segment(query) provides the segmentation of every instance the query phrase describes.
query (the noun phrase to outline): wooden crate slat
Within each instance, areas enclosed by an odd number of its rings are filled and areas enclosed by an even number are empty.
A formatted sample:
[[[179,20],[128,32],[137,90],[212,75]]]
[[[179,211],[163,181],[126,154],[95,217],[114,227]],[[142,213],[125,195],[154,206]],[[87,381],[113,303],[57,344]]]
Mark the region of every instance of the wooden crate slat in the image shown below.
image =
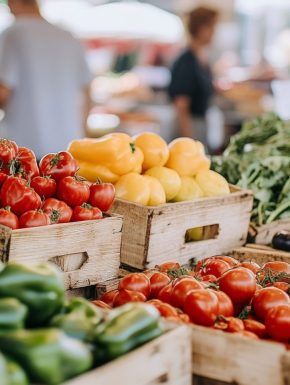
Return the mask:
[[[159,338],[128,354],[110,363],[92,371],[84,375],[67,382],[62,385],[118,385],[122,384],[131,385],[191,385],[191,349],[188,341],[190,337],[188,328],[182,326],[168,332]]]
[[[247,261],[251,260],[257,262],[260,266],[267,262],[274,261],[282,261],[290,263],[290,253],[270,248],[269,247],[265,248],[263,246],[255,245],[247,245],[244,247],[232,250],[231,255],[235,258],[241,261]]]

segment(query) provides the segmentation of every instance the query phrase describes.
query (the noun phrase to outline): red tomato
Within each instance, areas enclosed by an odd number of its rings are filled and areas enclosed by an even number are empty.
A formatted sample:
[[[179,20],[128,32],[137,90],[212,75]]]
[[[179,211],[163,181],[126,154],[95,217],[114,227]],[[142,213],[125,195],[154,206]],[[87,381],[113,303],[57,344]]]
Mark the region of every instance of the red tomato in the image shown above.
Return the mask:
[[[69,152],[63,151],[61,152],[48,154],[41,159],[39,167],[40,168],[40,172],[42,176],[50,176],[58,182],[62,179],[68,176],[72,176],[76,173],[78,168],[77,164],[75,160]]]
[[[15,158],[18,152],[18,148],[17,144],[13,141],[7,139],[1,138],[0,141],[0,162],[4,164],[8,164],[9,162]]]
[[[90,194],[90,188],[87,182],[83,178],[67,176],[59,181],[57,192],[58,199],[59,199],[67,203],[71,207],[81,206],[82,204],[87,202],[89,198]]]
[[[85,203],[80,206],[76,206],[73,210],[73,212],[71,220],[73,222],[85,221],[90,220],[95,220],[102,219],[103,217],[102,211],[101,211],[97,208],[90,205],[86,203]]]
[[[144,302],[147,300],[146,299],[145,295],[140,292],[121,289],[123,290],[119,290],[119,292],[115,297],[113,306],[116,307],[121,306],[129,302]]]
[[[0,174],[0,187],[1,187],[8,177],[8,170],[7,173],[1,169]]]
[[[28,228],[46,226],[51,224],[50,218],[47,214],[40,210],[31,210],[26,212],[20,216],[19,221],[20,228]]]
[[[119,292],[119,290],[112,290],[108,292],[107,292],[100,297],[100,299],[101,301],[106,303],[111,307],[113,307],[114,302],[115,298]]]
[[[158,299],[162,301],[163,302],[171,304],[171,296],[173,289],[173,283],[171,282],[162,289],[160,291],[158,295]]]
[[[31,183],[31,187],[35,190],[40,197],[44,197],[46,199],[51,197],[55,195],[57,186],[55,180],[50,177],[45,177],[37,176],[32,179]]]
[[[264,287],[259,284],[257,284],[256,287],[256,292],[262,289],[264,289],[262,288]]]
[[[202,281],[212,283],[217,281],[217,277],[211,274],[209,275],[205,275],[201,277],[202,279]]]
[[[103,212],[107,212],[111,207],[114,201],[115,197],[115,188],[113,184],[109,183],[106,183],[99,182],[95,183],[90,186],[90,191],[89,202],[92,206],[97,207]]]
[[[255,274],[262,268],[256,263],[251,261],[247,262],[246,260],[246,262],[242,262],[241,265],[241,266],[250,270]]]
[[[183,313],[179,314],[178,316],[181,320],[183,323],[190,324],[191,322],[190,318],[187,314]]]
[[[218,278],[224,273],[228,270],[230,269],[230,265],[226,262],[222,260],[216,259],[214,261],[214,259],[206,262],[204,266],[201,270],[200,273],[202,276],[205,275],[213,275]]]
[[[172,306],[182,309],[183,309],[184,303],[187,296],[191,291],[199,289],[199,290],[204,288],[203,287],[200,282],[195,279],[195,278],[192,277],[188,278],[181,278],[176,281],[173,285],[173,290],[172,290],[170,302]]]
[[[288,262],[278,261],[271,261],[273,262],[268,262],[263,265],[262,269],[270,269],[279,272],[284,272],[290,274],[290,264],[286,263]]]
[[[42,208],[45,213],[49,215],[50,219],[53,224],[60,223],[66,223],[70,222],[72,215],[73,211],[72,210],[65,202],[52,198],[48,198],[43,204]]]
[[[211,257],[215,260],[221,260],[229,264],[231,268],[232,267],[236,267],[240,265],[240,262],[234,258],[233,257],[220,255],[221,256],[217,256]]]
[[[276,282],[271,286],[273,286],[280,289],[281,290],[289,294],[290,294],[290,284],[285,282]]]
[[[213,293],[217,296],[218,300],[218,315],[221,315],[225,317],[232,317],[234,314],[234,308],[233,304],[231,300],[227,294],[221,291],[216,291],[212,290]]]
[[[92,304],[100,308],[107,309],[107,310],[111,310],[112,308],[111,306],[104,302],[100,300],[94,300],[96,301],[92,301]]]
[[[174,307],[167,303],[162,303],[160,300],[160,303],[151,303],[159,312],[161,316],[166,318],[169,317],[173,317],[178,316],[178,312],[177,311]]]
[[[125,289],[126,290],[139,292],[143,294],[146,298],[149,298],[150,292],[150,281],[148,277],[145,274],[141,273],[131,273],[122,278],[119,283],[119,290]]]
[[[184,306],[184,310],[186,314],[188,314],[192,322],[199,325],[206,326],[212,326],[217,318],[218,312],[218,300],[216,295],[209,290],[200,289],[202,290],[194,290],[189,293],[185,300]]]
[[[158,272],[156,272],[151,275],[150,280],[151,292],[150,297],[153,298],[157,298],[158,295],[161,289],[164,287],[171,281],[169,277],[164,273]]]
[[[18,153],[16,158],[15,160],[16,170],[14,170],[13,175],[18,174],[18,173],[26,179],[31,179],[39,175],[39,169],[37,163],[36,157],[33,151],[27,148],[23,147],[19,147]],[[12,169],[10,166],[10,170]]]
[[[10,229],[14,230],[19,228],[19,222],[18,218],[15,214],[10,211],[10,207],[0,208],[0,224],[7,227],[12,228]]]
[[[266,329],[265,325],[258,321],[249,319],[245,319],[244,321],[243,319],[244,326],[246,331],[249,331],[255,334],[260,338],[262,338],[266,337]]]
[[[290,304],[286,305],[280,305],[270,310],[267,315],[265,323],[268,334],[275,340],[282,342],[286,342],[286,343],[290,341]]]
[[[227,271],[220,277],[219,282],[220,290],[224,291],[231,299],[234,305],[239,304],[245,305],[250,302],[256,290],[256,281],[255,276],[252,271],[242,267],[239,267],[232,270]]]
[[[215,321],[214,328],[217,329],[222,330],[229,333],[234,333],[239,332],[244,330],[244,326],[243,321],[238,318],[232,317],[218,317],[216,323]]]
[[[260,338],[257,335],[250,331],[244,330],[245,331],[240,331],[233,334],[239,335],[245,337],[251,338],[252,339],[256,339],[256,340]]]
[[[144,274],[150,279],[152,275],[160,271],[156,270],[158,269],[147,269],[149,270],[144,270],[143,273]]]
[[[166,272],[169,270],[180,269],[180,267],[181,267],[179,263],[175,262],[168,262],[164,263],[158,266],[158,264],[156,267],[159,271],[167,273]]]
[[[19,216],[27,211],[40,209],[41,204],[41,200],[39,196],[33,189],[29,187],[24,179],[10,176],[4,183],[1,190],[1,201],[3,206],[9,206],[14,213]]]
[[[271,309],[276,307],[279,305],[285,305],[289,304],[289,296],[283,291],[275,287],[267,287],[269,288],[264,288],[257,292],[254,296],[252,302],[253,309],[256,316],[260,321],[265,321],[267,314]]]

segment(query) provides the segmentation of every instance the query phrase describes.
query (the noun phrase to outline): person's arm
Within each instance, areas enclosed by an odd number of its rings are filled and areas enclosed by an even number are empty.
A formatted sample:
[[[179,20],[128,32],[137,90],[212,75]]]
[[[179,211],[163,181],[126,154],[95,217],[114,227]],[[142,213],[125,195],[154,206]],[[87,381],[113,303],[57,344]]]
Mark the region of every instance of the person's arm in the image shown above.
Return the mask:
[[[88,136],[88,132],[87,121],[91,107],[90,88],[90,86],[86,86],[83,90],[82,101],[82,124],[84,136]]]
[[[192,122],[190,108],[190,98],[186,96],[177,96],[174,100],[175,108],[176,106],[177,118],[178,122],[179,134],[184,137],[192,137]]]
[[[11,90],[3,84],[0,83],[0,108],[4,109],[4,108],[7,103],[9,99],[11,94]]]

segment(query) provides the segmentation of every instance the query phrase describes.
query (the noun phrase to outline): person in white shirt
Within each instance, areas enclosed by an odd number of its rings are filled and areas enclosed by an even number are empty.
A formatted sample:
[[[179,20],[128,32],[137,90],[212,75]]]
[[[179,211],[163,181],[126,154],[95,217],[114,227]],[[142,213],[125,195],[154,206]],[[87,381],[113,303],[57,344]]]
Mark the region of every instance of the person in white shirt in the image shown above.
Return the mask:
[[[64,150],[72,139],[84,136],[86,119],[89,111],[89,87],[92,77],[87,65],[83,48],[80,42],[68,32],[50,24],[42,18],[38,7],[37,0],[8,0],[8,4],[15,17],[15,23],[0,35],[0,108],[4,109],[5,115],[1,129],[1,135],[16,141],[21,146],[29,147],[34,150],[38,158],[47,153]]]

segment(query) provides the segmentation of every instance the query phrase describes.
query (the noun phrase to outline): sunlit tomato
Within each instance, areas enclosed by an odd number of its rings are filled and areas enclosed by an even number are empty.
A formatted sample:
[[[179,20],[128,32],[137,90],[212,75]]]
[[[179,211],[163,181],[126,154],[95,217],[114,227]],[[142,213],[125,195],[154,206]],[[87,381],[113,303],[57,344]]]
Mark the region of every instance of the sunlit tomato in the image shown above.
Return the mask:
[[[190,324],[191,322],[190,318],[187,314],[183,313],[179,314],[178,316],[181,320],[183,323]]]
[[[57,186],[55,180],[50,177],[45,177],[37,176],[32,179],[31,183],[31,187],[36,191],[39,196],[46,199],[51,197],[55,195]]]
[[[266,337],[266,329],[265,325],[258,321],[249,319],[245,319],[244,321],[243,319],[244,326],[246,331],[249,331],[255,334],[260,338],[262,338]]]
[[[18,148],[17,144],[13,141],[7,139],[1,138],[0,141],[0,162],[4,164],[8,164],[9,162],[15,158],[18,152]]]
[[[11,212],[10,207],[0,208],[0,224],[7,227],[12,228],[10,229],[14,230],[19,228],[19,222],[18,218],[15,214]]]
[[[273,270],[277,272],[284,272],[288,274],[290,274],[290,264],[286,262],[280,261],[271,261],[273,262],[268,262],[263,265],[262,269],[269,269]]]
[[[116,307],[121,306],[127,303],[132,302],[144,302],[147,300],[146,299],[145,295],[140,292],[122,289],[121,291],[120,289],[114,300],[114,302],[113,306]]]
[[[244,326],[243,321],[238,318],[232,317],[218,317],[216,323],[215,321],[214,328],[217,329],[222,330],[229,333],[234,333],[239,332],[244,330]]]
[[[152,298],[157,298],[158,295],[161,289],[164,287],[171,281],[169,277],[164,273],[158,272],[156,272],[151,275],[150,280],[151,291],[150,296]]]
[[[86,203],[85,203],[80,206],[78,206],[74,207],[72,216],[71,221],[73,222],[77,222],[91,220],[95,220],[102,219],[103,217],[102,211],[97,208],[98,207],[93,207],[90,205]]]
[[[16,177],[10,176],[4,183],[1,190],[1,202],[4,207],[9,206],[14,213],[19,216],[27,211],[40,209],[41,204],[41,200],[38,194],[31,188],[27,184],[26,180]]]
[[[50,225],[51,223],[49,216],[41,210],[30,210],[21,215],[19,219],[19,224],[20,228],[28,228],[46,226]]]
[[[209,275],[205,275],[201,277],[202,281],[212,283],[217,281],[217,277],[211,274]]]
[[[97,207],[103,212],[107,212],[111,207],[114,201],[115,197],[115,188],[113,184],[109,183],[96,182],[96,183],[91,185],[90,187],[90,191],[89,202],[92,206]]]
[[[156,303],[152,304],[159,312],[161,316],[166,318],[169,317],[173,317],[178,316],[178,312],[177,311],[174,307],[167,303],[162,303],[160,300],[160,303]]]
[[[90,194],[90,186],[83,178],[67,176],[59,181],[57,191],[57,198],[65,202],[71,207],[81,206],[82,204],[87,202],[89,198]]]
[[[270,309],[277,307],[279,305],[285,305],[289,304],[289,296],[283,291],[275,287],[268,287],[262,289],[255,294],[253,298],[252,303],[253,309],[256,316],[259,320],[264,321]]]
[[[158,299],[162,301],[162,302],[169,303],[170,305],[171,301],[171,295],[173,290],[173,286],[172,282],[171,282],[162,289],[160,291],[158,295]]]
[[[143,274],[144,274],[150,279],[152,275],[160,271],[156,269],[149,269],[144,271],[143,270]]]
[[[289,294],[290,294],[290,284],[285,282],[276,282],[271,286],[273,286],[280,289],[281,290]]]
[[[189,293],[185,299],[184,308],[185,313],[188,314],[192,322],[199,325],[206,326],[212,326],[214,323],[218,314],[218,300],[216,295],[209,290],[200,289],[202,290],[194,290]]]
[[[234,309],[233,304],[231,300],[227,294],[221,291],[211,291],[217,296],[218,300],[218,315],[221,315],[225,317],[232,317],[234,314]]]
[[[117,289],[116,290],[112,290],[103,294],[100,298],[100,300],[106,303],[111,307],[113,307],[115,297],[116,297],[119,292]]]
[[[148,277],[145,274],[141,273],[131,273],[122,278],[119,283],[119,290],[125,289],[127,290],[139,292],[142,293],[148,300],[150,293],[150,281]]]
[[[218,278],[224,273],[230,269],[230,265],[226,262],[222,260],[216,259],[212,259],[214,260],[209,260],[209,261],[205,263],[204,267],[200,270],[200,274],[203,276],[204,275],[213,275]]]
[[[232,257],[229,256],[220,255],[212,257],[214,260],[221,260],[229,264],[230,267],[235,267],[240,265],[240,262],[236,259]]]
[[[286,343],[290,341],[290,304],[286,305],[280,305],[270,310],[267,315],[265,323],[268,334],[274,339],[281,342],[286,342]]]
[[[100,300],[94,300],[96,301],[92,301],[92,304],[100,308],[107,309],[107,310],[111,310],[112,308],[111,306],[104,302]]]
[[[167,273],[166,272],[169,270],[180,269],[180,267],[181,267],[179,263],[175,262],[167,262],[160,265],[157,265],[156,268],[158,268],[159,271]]]
[[[241,267],[242,267],[246,268],[250,270],[255,274],[262,268],[256,263],[252,261],[247,262],[247,261],[241,263]]]
[[[39,166],[40,172],[42,176],[50,176],[57,181],[58,181],[68,176],[72,176],[76,173],[78,168],[77,164],[75,160],[69,152],[63,151],[62,152],[49,154],[43,157],[40,162]]]
[[[250,331],[244,330],[245,331],[240,331],[233,334],[253,339],[257,340],[260,338],[257,335]]]
[[[70,222],[72,215],[73,211],[65,202],[52,198],[48,198],[43,204],[42,208],[45,213],[49,215],[51,222],[55,224],[58,223],[66,223]]]
[[[187,296],[192,290],[203,289],[203,287],[200,282],[195,279],[190,277],[191,278],[181,278],[176,281],[173,285],[173,290],[172,290],[170,302],[172,306],[182,309],[183,309],[184,303]]]
[[[220,277],[219,282],[220,290],[224,291],[231,299],[234,305],[237,304],[241,304],[243,305],[249,303],[253,296],[256,290],[256,281],[255,276],[252,271],[242,267],[239,267],[232,270],[227,271]]]

